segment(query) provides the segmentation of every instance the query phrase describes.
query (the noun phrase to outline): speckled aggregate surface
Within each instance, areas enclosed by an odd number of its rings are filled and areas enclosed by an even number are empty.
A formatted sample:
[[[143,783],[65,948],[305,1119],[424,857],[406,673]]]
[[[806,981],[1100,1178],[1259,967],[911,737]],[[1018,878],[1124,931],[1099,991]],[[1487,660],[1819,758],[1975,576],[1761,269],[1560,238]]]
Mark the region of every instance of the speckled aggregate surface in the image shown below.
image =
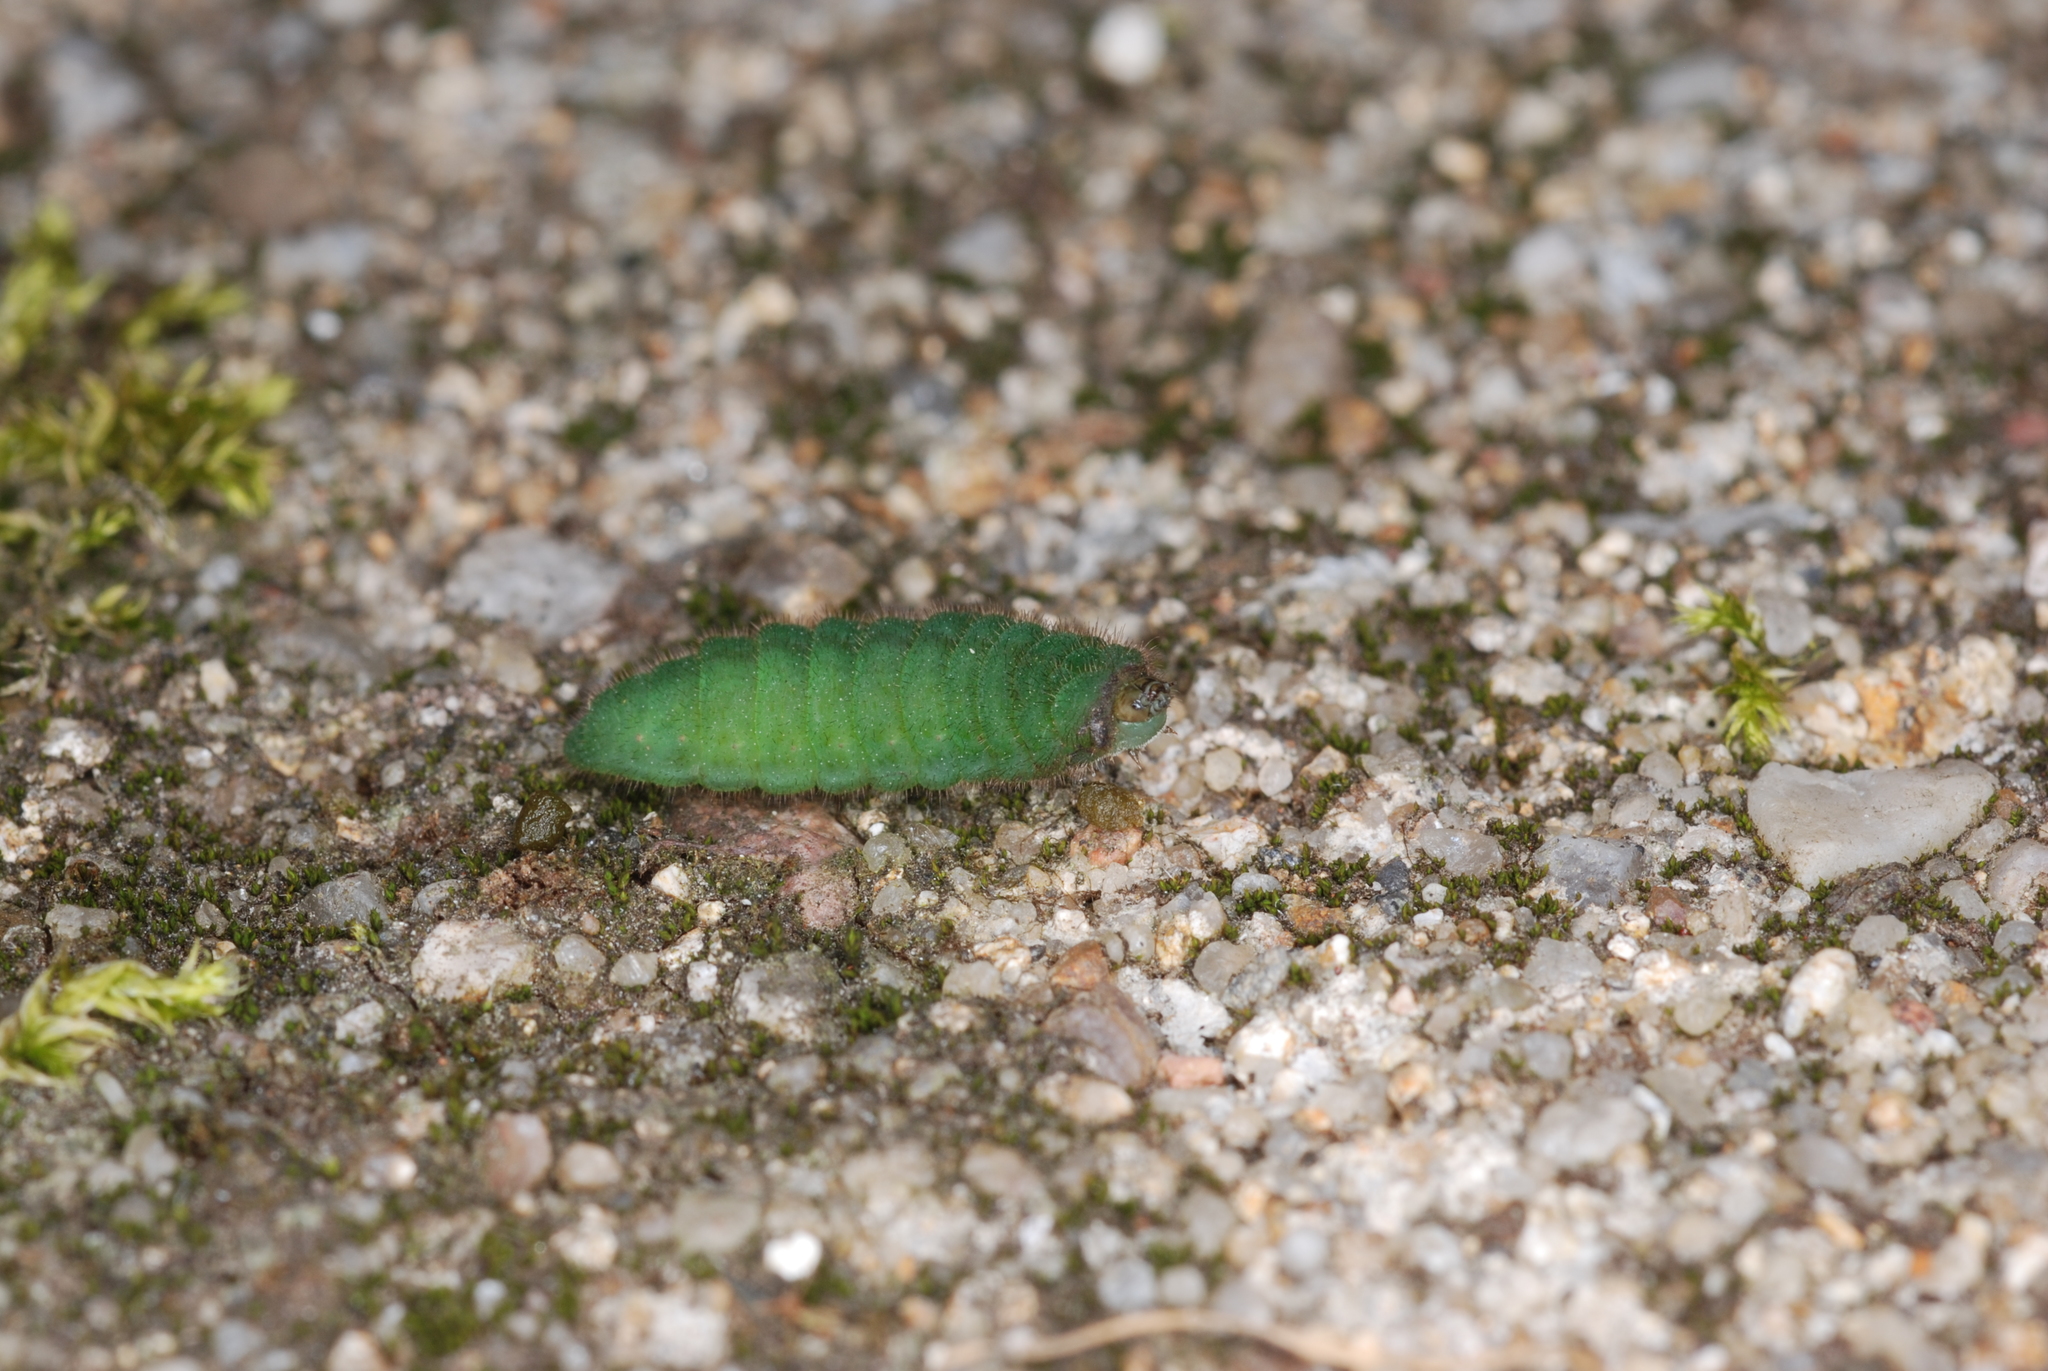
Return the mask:
[[[13,234],[51,197],[73,208],[87,264],[137,283],[211,270],[252,291],[218,349],[302,384],[271,435],[295,454],[264,519],[182,518],[175,546],[135,548],[162,631],[68,659],[48,696],[0,696],[0,986],[11,998],[54,957],[135,956],[167,969],[199,938],[246,957],[252,989],[223,1019],[120,1042],[77,1088],[0,1094],[0,1368],[998,1367],[1104,1316],[1208,1319],[1209,1335],[1152,1333],[1062,1363],[1133,1371],[1299,1365],[1246,1329],[1313,1334],[1332,1364],[1651,1368],[2048,1368],[2048,1002],[2035,991],[2048,798],[2047,11],[2028,0],[1789,5],[1643,0],[1169,0],[1110,11],[1056,4],[14,0],[0,9],[0,225]],[[761,618],[909,612],[940,601],[1076,620],[1148,643],[1178,692],[1173,733],[1105,769],[1144,809],[1064,779],[1018,790],[763,801],[607,787],[559,760],[579,703],[632,663]],[[1769,764],[1722,744],[1731,644],[1678,622],[1720,592],[1744,598],[1789,695]],[[514,820],[545,792],[567,843],[520,853]]]

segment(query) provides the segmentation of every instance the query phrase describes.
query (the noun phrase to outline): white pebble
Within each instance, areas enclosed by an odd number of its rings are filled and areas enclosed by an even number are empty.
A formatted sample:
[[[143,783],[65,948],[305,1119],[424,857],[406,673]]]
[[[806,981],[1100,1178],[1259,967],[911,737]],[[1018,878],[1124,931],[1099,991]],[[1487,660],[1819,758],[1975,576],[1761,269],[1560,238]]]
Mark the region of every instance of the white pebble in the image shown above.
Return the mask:
[[[659,962],[654,954],[642,951],[633,951],[624,954],[613,963],[609,975],[610,983],[623,988],[639,988],[653,983],[660,970]]]
[[[792,1283],[809,1279],[817,1271],[823,1256],[823,1245],[819,1238],[807,1231],[800,1230],[765,1243],[763,1251],[763,1262],[768,1270],[784,1281]]]
[[[1164,64],[1168,37],[1159,15],[1148,5],[1129,3],[1112,6],[1096,23],[1089,37],[1088,55],[1095,68],[1105,78],[1123,86],[1137,86],[1153,80]]]
[[[1783,1008],[1783,1033],[1787,1040],[1796,1040],[1811,1022],[1828,1018],[1842,1007],[1857,980],[1857,967],[1853,955],[1839,948],[1827,948],[1811,957],[1793,977],[1786,993]]]
[[[200,691],[209,705],[219,709],[235,696],[239,687],[223,659],[215,658],[202,663],[198,671]]]
[[[579,978],[594,977],[605,968],[605,955],[588,939],[579,934],[571,934],[560,940],[555,946],[553,955],[557,970],[564,976]]]

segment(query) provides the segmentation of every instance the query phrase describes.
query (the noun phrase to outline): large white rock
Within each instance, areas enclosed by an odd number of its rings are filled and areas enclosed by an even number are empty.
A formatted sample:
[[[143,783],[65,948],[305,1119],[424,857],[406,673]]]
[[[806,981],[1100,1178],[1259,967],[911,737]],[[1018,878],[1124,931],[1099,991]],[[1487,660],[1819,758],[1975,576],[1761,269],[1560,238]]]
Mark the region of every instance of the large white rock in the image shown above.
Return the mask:
[[[1787,863],[1798,883],[1808,886],[1884,863],[1914,861],[1948,845],[1967,829],[1997,787],[1993,775],[1980,765],[1959,759],[1948,759],[1926,768],[1840,773],[1810,770],[1774,763],[1765,766],[1748,793],[1749,814],[1772,852]]]
[[[508,922],[448,920],[436,925],[429,933],[411,967],[415,991],[425,998],[459,1002],[481,1001],[532,982],[538,962],[540,947]]]

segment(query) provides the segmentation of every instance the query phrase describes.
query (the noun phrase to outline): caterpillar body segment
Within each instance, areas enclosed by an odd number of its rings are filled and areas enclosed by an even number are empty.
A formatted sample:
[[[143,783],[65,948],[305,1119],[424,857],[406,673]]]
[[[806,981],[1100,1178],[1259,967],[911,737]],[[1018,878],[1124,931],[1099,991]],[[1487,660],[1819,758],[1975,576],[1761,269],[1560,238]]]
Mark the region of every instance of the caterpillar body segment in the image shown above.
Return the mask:
[[[997,613],[946,612],[925,618],[827,619],[809,627],[777,623],[754,635],[706,639],[694,651],[618,682],[596,698],[565,744],[569,760],[591,771],[662,785],[789,793],[944,787],[973,781],[1019,781],[1049,776],[1146,743],[1164,726],[1171,690],[1152,674],[1141,651],[1091,634],[1057,630]]]

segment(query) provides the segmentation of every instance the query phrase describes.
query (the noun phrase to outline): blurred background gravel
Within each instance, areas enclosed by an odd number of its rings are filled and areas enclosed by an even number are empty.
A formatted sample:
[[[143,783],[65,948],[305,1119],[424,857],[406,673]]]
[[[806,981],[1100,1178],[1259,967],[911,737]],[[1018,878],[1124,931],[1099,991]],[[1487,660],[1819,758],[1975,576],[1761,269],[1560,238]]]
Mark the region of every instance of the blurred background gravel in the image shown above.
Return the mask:
[[[2048,1368],[2048,1014],[2036,996],[2048,595],[2048,9],[2034,0],[1794,5],[1626,0],[698,3],[12,0],[0,10],[0,229],[17,238],[47,202],[70,208],[84,265],[132,290],[208,273],[251,292],[212,338],[230,374],[293,376],[298,399],[266,430],[290,455],[264,518],[186,511],[120,553],[151,620],[0,702],[0,967],[11,995],[54,958],[131,955],[168,969],[199,936],[245,954],[255,985],[224,1022],[123,1042],[79,1090],[7,1089],[0,1149],[0,1368],[983,1366],[1102,1314],[1197,1308],[1325,1335],[1357,1366]],[[1013,792],[762,804],[609,789],[565,772],[558,743],[581,698],[647,655],[764,618],[911,611],[940,601],[1062,617],[1150,643],[1178,690],[1175,732],[1107,770],[1147,805],[1141,831],[1084,823],[1068,781]],[[1071,1360],[1126,1370],[1297,1365],[1254,1339],[1156,1336]],[[1723,740],[1745,662],[1778,676],[1765,749]],[[565,796],[572,845],[518,853],[511,818],[541,791]],[[1748,606],[1735,634],[1688,629],[1720,594]]]

